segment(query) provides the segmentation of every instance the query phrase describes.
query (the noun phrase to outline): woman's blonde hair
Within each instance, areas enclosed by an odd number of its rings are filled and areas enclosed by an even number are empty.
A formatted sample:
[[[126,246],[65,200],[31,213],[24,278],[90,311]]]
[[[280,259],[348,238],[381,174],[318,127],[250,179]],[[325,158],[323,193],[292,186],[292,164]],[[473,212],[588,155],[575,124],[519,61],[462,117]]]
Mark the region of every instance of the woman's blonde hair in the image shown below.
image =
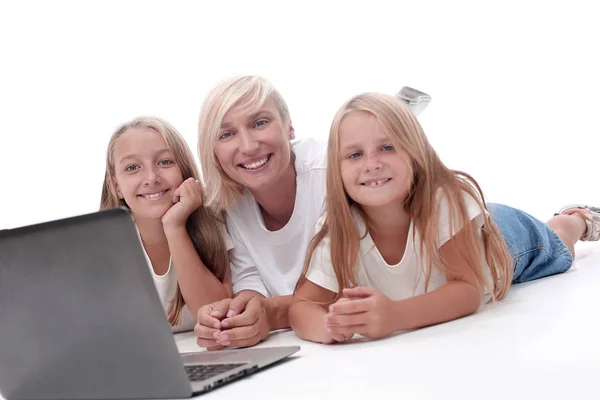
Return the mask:
[[[233,180],[224,172],[215,156],[214,147],[220,132],[222,121],[226,113],[234,107],[247,108],[250,113],[258,111],[268,99],[272,99],[276,104],[281,117],[284,123],[291,123],[288,107],[281,95],[270,82],[260,76],[242,76],[225,81],[216,86],[207,96],[201,108],[198,131],[198,152],[202,168],[202,174],[207,187],[206,204],[213,206],[220,211],[229,209],[243,194],[244,186]]]
[[[153,129],[162,136],[182,173],[183,180],[190,178],[199,179],[198,171],[191,152],[183,137],[170,123],[157,117],[147,116],[141,116],[121,125],[110,138],[106,155],[106,165],[105,176],[102,188],[100,210],[122,206],[129,208],[125,201],[119,198],[115,178],[115,166],[114,151],[116,143],[121,136],[130,129]],[[225,278],[229,262],[223,233],[224,221],[222,215],[207,207],[202,206],[190,214],[186,222],[186,229],[204,265],[222,282]],[[171,302],[168,314],[169,323],[174,326],[180,323],[182,309],[185,303],[178,283],[176,293]]]
[[[356,267],[361,237],[351,213],[352,201],[345,190],[341,175],[339,146],[340,124],[347,115],[354,112],[364,112],[373,116],[381,123],[395,148],[400,149],[407,154],[413,177],[408,196],[403,205],[407,213],[412,216],[415,228],[413,235],[417,230],[421,238],[420,254],[427,262],[424,267],[426,292],[433,265],[448,271],[449,266],[437,245],[440,191],[447,197],[450,214],[450,231],[460,226],[468,239],[466,246],[459,249],[479,282],[490,290],[492,301],[501,300],[506,294],[511,284],[513,262],[500,231],[488,214],[484,213],[484,222],[482,230],[485,258],[489,266],[493,282],[488,282],[481,268],[481,255],[478,232],[469,221],[464,197],[465,193],[475,199],[482,210],[486,210],[483,193],[474,178],[463,172],[448,169],[441,161],[425,135],[420,125],[408,107],[397,98],[379,93],[365,93],[349,99],[337,113],[331,126],[328,147],[326,215],[324,225],[311,241],[308,249],[303,271],[297,287],[304,281],[313,254],[317,246],[325,237],[329,236],[331,261],[338,281],[338,292],[336,299],[341,296],[343,288],[357,285]],[[369,230],[369,220],[365,218]]]

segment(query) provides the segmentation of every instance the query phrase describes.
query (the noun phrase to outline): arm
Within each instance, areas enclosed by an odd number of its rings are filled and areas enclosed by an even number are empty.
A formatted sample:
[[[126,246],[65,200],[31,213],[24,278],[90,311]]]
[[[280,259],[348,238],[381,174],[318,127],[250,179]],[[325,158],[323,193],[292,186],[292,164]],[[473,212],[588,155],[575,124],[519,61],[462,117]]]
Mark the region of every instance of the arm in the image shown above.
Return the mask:
[[[333,332],[344,333],[357,333],[370,338],[379,338],[388,336],[397,331],[413,329],[445,322],[460,318],[476,312],[481,304],[482,294],[482,289],[478,282],[474,271],[468,266],[468,262],[460,253],[458,249],[465,247],[465,234],[461,231],[441,247],[442,256],[448,261],[450,268],[446,273],[448,283],[438,289],[428,293],[408,299],[399,301],[393,301],[374,289],[361,287],[344,290],[345,295],[356,300],[343,303],[336,303],[330,307],[330,313],[327,317],[327,321]]]
[[[467,238],[463,229],[441,246],[441,256],[447,260],[449,267],[446,272],[447,284],[438,289],[426,294],[401,301],[396,303],[396,311],[399,330],[411,329],[446,322],[475,313],[481,305],[483,291],[474,272],[469,266],[468,261],[460,252],[459,248],[469,248],[465,245]],[[471,262],[477,262],[480,269],[480,261],[473,256]]]
[[[191,240],[185,226],[187,219],[192,212],[202,206],[202,188],[200,182],[190,177],[180,185],[173,193],[173,206],[162,216],[161,220],[171,256],[172,262],[183,298],[192,315],[196,316],[200,307],[206,304],[231,296],[231,285],[230,280],[227,276],[223,283],[219,281],[209,269],[204,265]]]
[[[324,343],[331,343],[335,340],[325,331],[324,318],[327,313],[327,307],[334,301],[335,293],[323,288],[308,280],[305,280],[298,289],[293,298],[293,301],[289,309],[289,321],[290,325],[298,337],[305,340]]]
[[[164,229],[172,259],[172,263],[176,273],[178,283],[184,299],[192,315],[196,316],[199,309],[203,305],[217,301],[232,295],[231,284],[231,279],[228,272],[224,282],[220,282],[215,276],[202,262],[184,226]]]

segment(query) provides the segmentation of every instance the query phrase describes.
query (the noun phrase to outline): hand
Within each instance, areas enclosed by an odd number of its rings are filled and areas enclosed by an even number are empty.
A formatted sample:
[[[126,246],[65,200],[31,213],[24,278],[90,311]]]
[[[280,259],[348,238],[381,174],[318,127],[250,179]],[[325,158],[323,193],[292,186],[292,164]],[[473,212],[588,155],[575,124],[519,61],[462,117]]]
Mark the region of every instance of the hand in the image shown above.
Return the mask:
[[[197,322],[194,329],[194,333],[197,338],[197,342],[198,346],[207,348],[207,350],[218,350],[224,347],[222,345],[217,343],[216,339],[221,332],[221,322],[228,312],[233,299],[227,298],[201,307],[198,311]]]
[[[216,343],[222,346],[245,347],[253,346],[267,337],[270,332],[270,328],[265,298],[261,296],[239,296],[231,302],[230,306],[225,319],[220,323],[221,331],[216,337]],[[241,306],[246,300],[243,309],[240,314]],[[239,299],[239,303],[235,301]]]
[[[342,335],[347,336],[356,333],[371,339],[382,338],[390,335],[395,332],[395,327],[394,302],[374,288],[357,287],[356,288],[344,289],[344,294],[351,300],[341,299],[329,306],[329,313],[324,317],[325,329],[330,335]]]
[[[348,330],[342,333],[333,332],[331,331],[327,332],[327,326],[328,314],[324,317],[324,321],[326,330],[325,334],[327,335],[323,341],[324,344],[328,344],[339,343],[344,342],[354,336],[354,332]],[[335,304],[340,304],[345,302],[352,301],[352,300],[345,298],[340,298]]]
[[[162,217],[163,228],[166,229],[170,228],[185,227],[186,221],[190,214],[201,206],[203,202],[202,194],[203,192],[201,182],[192,178],[187,178],[173,193],[173,204]]]

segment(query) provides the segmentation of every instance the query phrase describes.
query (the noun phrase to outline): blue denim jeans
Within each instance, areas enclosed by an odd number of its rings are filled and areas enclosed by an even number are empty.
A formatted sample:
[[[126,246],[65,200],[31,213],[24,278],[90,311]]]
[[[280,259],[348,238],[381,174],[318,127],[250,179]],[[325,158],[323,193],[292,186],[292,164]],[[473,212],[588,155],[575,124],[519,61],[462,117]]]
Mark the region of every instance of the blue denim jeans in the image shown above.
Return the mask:
[[[504,205],[491,203],[487,205],[490,212],[490,216],[500,229],[514,262],[513,283],[522,283],[568,271],[573,264],[573,257],[569,250],[559,237],[549,226],[530,215],[520,210]]]

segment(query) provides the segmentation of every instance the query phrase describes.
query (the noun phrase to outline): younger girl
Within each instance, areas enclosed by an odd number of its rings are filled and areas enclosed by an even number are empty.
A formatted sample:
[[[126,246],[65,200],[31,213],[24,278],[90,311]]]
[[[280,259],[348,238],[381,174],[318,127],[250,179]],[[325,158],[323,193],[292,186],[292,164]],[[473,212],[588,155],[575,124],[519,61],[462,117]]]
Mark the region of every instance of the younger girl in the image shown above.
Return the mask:
[[[369,93],[351,98],[337,114],[331,127],[328,148],[326,215],[321,219],[308,251],[303,273],[298,283],[289,316],[291,326],[300,338],[323,343],[341,342],[357,334],[371,338],[382,338],[395,332],[445,322],[474,313],[480,306],[485,295],[492,301],[504,299],[512,283],[524,282],[567,271],[573,262],[574,244],[579,240],[598,240],[600,235],[600,210],[580,205],[567,206],[546,224],[521,211],[502,205],[487,205],[476,181],[466,173],[450,170],[441,161],[428,141],[416,119],[402,102],[391,96]]]
[[[102,190],[101,209],[124,206],[130,209],[138,229],[143,247],[147,257],[158,293],[170,323],[174,332],[192,330],[195,324],[197,311],[202,305],[223,299],[232,295],[225,231],[217,214],[210,209],[202,206],[203,192],[192,154],[184,139],[174,127],[167,122],[155,117],[139,117],[120,126],[112,136],[108,146],[105,177]]]

